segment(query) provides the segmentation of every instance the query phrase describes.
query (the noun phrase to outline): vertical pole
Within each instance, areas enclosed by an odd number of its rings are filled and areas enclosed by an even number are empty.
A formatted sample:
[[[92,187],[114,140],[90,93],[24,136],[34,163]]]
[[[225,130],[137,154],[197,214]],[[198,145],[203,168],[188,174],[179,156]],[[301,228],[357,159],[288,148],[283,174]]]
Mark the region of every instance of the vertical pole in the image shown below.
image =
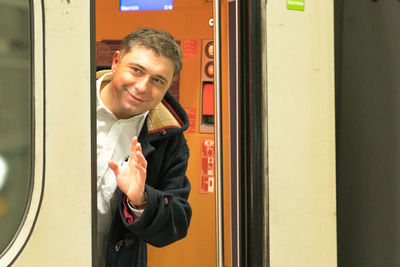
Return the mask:
[[[215,129],[216,167],[215,173],[216,177],[216,220],[217,250],[217,267],[224,267],[224,239],[223,216],[223,184],[222,161],[222,120],[221,116],[222,112],[221,93],[221,37],[220,0],[214,0],[214,67],[215,71],[214,84],[214,97],[215,101],[214,105],[215,123],[214,129]]]

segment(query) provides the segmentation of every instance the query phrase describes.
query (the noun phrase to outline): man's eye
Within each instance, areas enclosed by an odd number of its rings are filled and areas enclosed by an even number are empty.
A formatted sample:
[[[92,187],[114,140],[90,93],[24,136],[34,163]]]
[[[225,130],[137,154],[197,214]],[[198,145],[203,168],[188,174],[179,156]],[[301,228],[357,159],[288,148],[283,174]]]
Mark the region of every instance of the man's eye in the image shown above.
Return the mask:
[[[164,83],[165,82],[161,79],[157,78],[153,78],[153,80],[156,84],[163,85]]]
[[[132,68],[131,68],[133,73],[135,74],[139,74],[142,73],[141,69],[134,67]]]

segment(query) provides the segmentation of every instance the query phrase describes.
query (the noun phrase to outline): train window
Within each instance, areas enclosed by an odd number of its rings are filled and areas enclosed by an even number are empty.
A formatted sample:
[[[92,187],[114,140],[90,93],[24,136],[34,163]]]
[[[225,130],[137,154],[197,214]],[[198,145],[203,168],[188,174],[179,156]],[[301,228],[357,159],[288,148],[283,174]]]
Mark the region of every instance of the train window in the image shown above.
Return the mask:
[[[3,255],[13,242],[21,228],[21,224],[24,220],[31,193],[32,181],[33,144],[32,139],[32,104],[31,43],[31,36],[30,9],[29,0],[0,0],[0,237],[0,255]]]

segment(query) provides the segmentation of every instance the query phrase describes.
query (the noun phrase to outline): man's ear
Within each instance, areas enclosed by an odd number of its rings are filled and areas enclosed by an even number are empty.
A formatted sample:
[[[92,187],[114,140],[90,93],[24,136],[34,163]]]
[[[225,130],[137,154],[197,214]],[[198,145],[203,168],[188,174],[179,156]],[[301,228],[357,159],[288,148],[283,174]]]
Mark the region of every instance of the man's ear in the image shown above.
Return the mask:
[[[114,53],[112,63],[112,68],[111,66],[112,71],[114,71],[116,67],[116,66],[119,62],[120,58],[120,51],[118,50]]]

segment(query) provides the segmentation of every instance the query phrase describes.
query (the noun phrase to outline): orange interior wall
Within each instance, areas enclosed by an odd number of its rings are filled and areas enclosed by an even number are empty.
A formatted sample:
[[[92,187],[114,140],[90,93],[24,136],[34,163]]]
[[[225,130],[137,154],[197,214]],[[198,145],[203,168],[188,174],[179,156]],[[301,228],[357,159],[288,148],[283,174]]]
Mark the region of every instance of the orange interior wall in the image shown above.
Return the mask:
[[[119,40],[128,33],[142,27],[151,27],[165,30],[171,33],[177,41],[192,40],[197,41],[196,55],[189,57],[183,57],[183,66],[180,76],[180,84],[179,101],[185,109],[194,109],[196,113],[195,120],[195,133],[185,133],[190,150],[189,164],[187,174],[192,186],[192,190],[189,199],[193,212],[191,223],[187,237],[169,246],[162,248],[155,248],[148,244],[148,266],[162,267],[167,266],[216,266],[215,213],[215,194],[200,194],[201,143],[202,139],[214,139],[213,134],[205,134],[199,133],[200,92],[201,39],[213,39],[213,29],[209,25],[209,20],[212,16],[213,3],[202,0],[174,0],[173,11],[139,11],[119,12],[119,1],[96,0],[96,41],[109,40]],[[223,162],[224,184],[225,259],[225,266],[231,266],[230,249],[230,217],[229,134],[229,112],[224,112],[223,117],[223,144],[224,158]],[[223,71],[222,79],[223,85],[223,110],[229,110],[229,105],[227,65],[227,49],[223,49],[222,59]],[[222,4],[222,43],[223,47],[227,45],[226,8],[226,0]]]

